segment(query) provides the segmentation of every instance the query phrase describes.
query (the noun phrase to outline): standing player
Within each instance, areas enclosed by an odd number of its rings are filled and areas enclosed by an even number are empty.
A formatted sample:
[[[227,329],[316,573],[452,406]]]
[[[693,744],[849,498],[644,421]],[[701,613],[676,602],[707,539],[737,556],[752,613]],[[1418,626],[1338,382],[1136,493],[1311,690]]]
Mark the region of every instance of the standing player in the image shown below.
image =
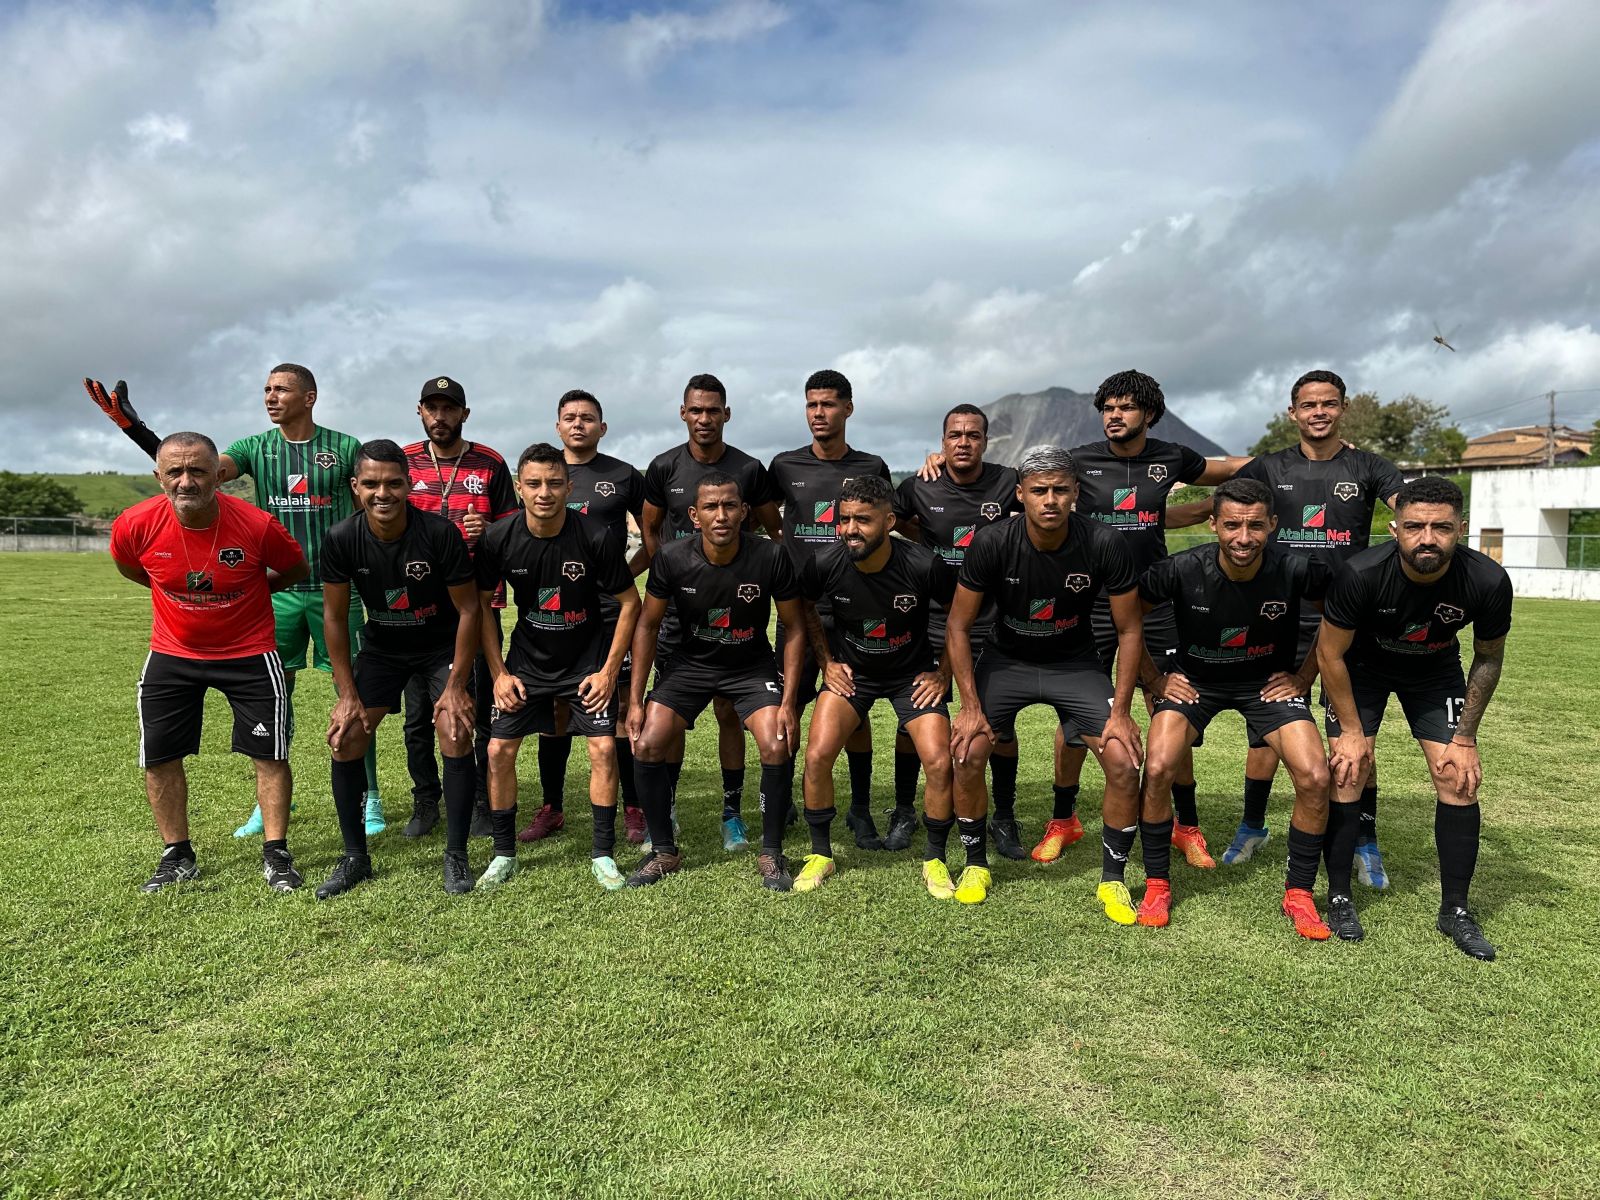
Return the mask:
[[[926,473],[907,477],[897,488],[894,508],[898,529],[904,537],[930,547],[958,572],[976,533],[1020,510],[1015,469],[983,461],[988,439],[988,417],[977,405],[958,404],[944,416],[940,455],[931,457]],[[989,765],[994,778],[994,815],[991,825],[997,851],[1007,858],[1025,858],[1014,816],[1017,787],[1017,743],[1007,735],[994,748]],[[921,759],[905,734],[897,736],[895,767],[895,808],[889,815],[884,844],[888,850],[906,850],[915,827],[914,802]],[[986,603],[976,616],[968,638],[975,654],[981,654],[995,619],[994,603]],[[940,602],[931,608],[928,635],[941,660],[945,659],[946,606]],[[941,665],[947,678],[952,674],[948,665]]]
[[[1293,386],[1288,412],[1300,433],[1299,445],[1255,458],[1239,470],[1237,478],[1257,479],[1272,489],[1277,526],[1272,539],[1281,549],[1316,556],[1335,573],[1352,555],[1368,548],[1374,508],[1379,499],[1391,506],[1403,480],[1395,466],[1378,455],[1344,445],[1338,427],[1347,405],[1345,382],[1331,371],[1314,370],[1300,377]],[[1266,811],[1278,760],[1270,745],[1250,749],[1245,771],[1243,820],[1221,860],[1226,864],[1245,861],[1267,840]],[[1356,845],[1357,869],[1364,885],[1385,888],[1387,880],[1376,838],[1377,782],[1375,766],[1361,793],[1360,837]],[[1321,619],[1316,612],[1302,611],[1298,658],[1306,657]]]
[[[598,444],[608,431],[600,401],[587,391],[573,388],[559,398],[556,428],[569,470],[570,492],[566,507],[597,521],[607,532],[635,578],[649,565],[642,542],[630,558],[627,553],[629,517],[637,524],[643,514],[643,476],[629,464],[599,451]],[[563,828],[565,776],[573,735],[563,732],[538,738],[538,767],[544,804],[527,827],[518,835],[520,841],[532,841],[546,837]],[[644,841],[645,827],[634,784],[631,747],[624,733],[632,658],[625,655],[618,678],[615,753],[623,801],[625,836],[632,843]],[[621,610],[613,595],[601,593],[598,608],[608,631],[614,631]]]
[[[444,766],[442,787],[448,833],[442,874],[446,893],[459,894],[472,889],[466,849],[473,794],[472,733],[476,708],[468,690],[479,641],[478,599],[469,554],[458,529],[449,521],[408,504],[410,482],[405,452],[391,440],[374,440],[359,447],[354,488],[362,510],[331,529],[323,545],[325,623],[338,698],[330,717],[328,741],[332,751],[332,789],[345,851],[317,894],[323,900],[349,890],[373,874],[359,809],[360,759],[384,715],[398,707],[409,679],[418,674],[427,679]],[[346,632],[352,588],[362,597],[368,614],[361,649],[353,664]]]
[[[837,370],[820,370],[808,377],[804,389],[806,417],[813,439],[808,445],[776,455],[767,469],[782,505],[783,537],[799,574],[817,554],[836,545],[838,537],[838,494],[853,479],[872,475],[889,483],[889,469],[881,457],[851,448],[846,441],[846,424],[853,411],[853,391],[849,380]],[[884,848],[871,816],[872,745],[870,724],[863,719],[846,742],[852,801],[846,818],[859,848],[878,850]],[[818,694],[818,663],[809,640],[799,695],[802,711]],[[815,608],[827,636],[834,636],[831,604],[824,595]]]
[[[593,876],[609,891],[625,885],[614,859],[617,776],[614,692],[639,614],[639,596],[621,549],[600,521],[567,509],[572,484],[562,452],[543,442],[527,447],[519,457],[517,484],[526,513],[520,518],[496,523],[480,543],[475,564],[484,613],[509,582],[520,614],[513,630],[509,660],[502,658],[499,633],[487,631],[482,641],[495,701],[489,756],[495,856],[477,884],[480,889],[504,883],[516,871],[516,757],[526,735],[556,732],[557,704],[566,709],[566,727],[586,739],[589,754]],[[608,623],[601,608],[601,597],[609,597],[619,616]]]
[[[996,734],[1013,734],[1016,715],[1028,705],[1043,703],[1095,754],[1106,776],[1103,875],[1097,894],[1108,917],[1124,925],[1135,918],[1122,877],[1138,814],[1139,736],[1129,711],[1137,672],[1126,665],[1142,653],[1142,636],[1131,556],[1120,537],[1100,523],[1072,515],[1078,490],[1075,464],[1068,453],[1052,446],[1031,450],[1019,468],[1022,519],[1002,522],[978,533],[964,559],[946,631],[946,650],[962,698],[951,741],[955,759],[955,809],[968,864],[955,891],[956,900],[973,904],[985,898],[990,882],[984,839],[985,790],[983,768]],[[1119,635],[1118,659],[1123,665],[1115,683],[1100,669],[1090,619],[1094,597],[1107,591]],[[993,602],[998,614],[986,649],[977,665],[969,633],[984,602]]]
[[[360,443],[353,437],[317,425],[312,417],[318,388],[310,370],[297,364],[285,363],[271,368],[264,389],[265,407],[274,429],[234,441],[221,456],[217,482],[224,483],[244,475],[254,481],[256,505],[279,519],[301,547],[310,565],[310,577],[272,595],[276,641],[289,696],[293,695],[298,670],[306,668],[308,643],[315,669],[331,671],[324,631],[320,553],[326,532],[355,511],[350,484]],[[126,384],[120,381],[110,394],[99,382],[85,379],[85,387],[100,408],[137,445],[153,456],[158,439],[129,404]],[[385,825],[378,787],[375,743],[366,757],[366,823],[369,836],[383,832]],[[259,806],[235,833],[236,838],[262,834],[263,817]],[[360,626],[360,609],[355,607],[350,614],[352,638]],[[291,706],[288,737],[293,738],[294,720]]]
[[[1272,492],[1258,480],[1231,480],[1213,493],[1211,526],[1218,542],[1194,547],[1151,564],[1139,586],[1144,610],[1170,604],[1175,624],[1176,652],[1163,663],[1147,651],[1142,674],[1148,693],[1159,696],[1149,730],[1140,834],[1148,886],[1137,913],[1140,925],[1165,926],[1169,922],[1173,779],[1215,715],[1230,708],[1244,715],[1250,745],[1270,745],[1288,767],[1296,789],[1282,909],[1302,937],[1324,941],[1330,934],[1318,915],[1312,895],[1327,821],[1328,767],[1322,741],[1309,708],[1308,693],[1316,672],[1316,654],[1298,650],[1298,631],[1303,610],[1320,603],[1327,589],[1328,569],[1313,557],[1287,553],[1268,541],[1275,522]]]
[[[713,471],[698,480],[691,512],[699,536],[666,544],[652,559],[644,608],[633,642],[634,670],[628,732],[633,743],[638,790],[653,848],[626,883],[634,888],[655,883],[682,867],[671,811],[672,778],[667,756],[706,705],[719,695],[727,699],[756,740],[761,763],[762,850],[756,862],[765,888],[788,891],[792,881],[783,857],[782,839],[791,804],[803,619],[799,587],[789,555],[780,545],[742,532],[750,512],[733,477]],[[655,658],[658,632],[669,609],[678,616],[683,642],[660,669],[646,708],[643,683]],[[766,629],[774,605],[785,627],[781,683]]]
[[[216,490],[220,465],[215,443],[200,433],[173,433],[155,446],[156,476],[164,492],[124,511],[113,524],[110,551],[119,573],[152,591],[152,646],[139,680],[140,756],[149,802],[165,848],[155,873],[140,889],[148,893],[199,877],[188,828],[188,791],[183,757],[199,753],[205,692],[213,686],[227,697],[234,716],[232,749],[255,760],[257,804],[264,815],[263,876],[274,891],[288,892],[302,885],[285,841],[292,781],[288,761],[287,694],[275,644],[269,594],[306,579],[310,570],[303,553],[278,520]]]
[[[1155,379],[1135,370],[1115,373],[1100,384],[1093,399],[1107,438],[1070,450],[1080,470],[1080,488],[1076,512],[1094,518],[1116,530],[1130,549],[1137,577],[1167,555],[1165,531],[1170,523],[1165,501],[1172,490],[1182,484],[1218,484],[1231,477],[1248,458],[1208,460],[1189,447],[1149,436],[1165,413],[1164,391]],[[1055,808],[1042,840],[1032,853],[1037,861],[1050,862],[1084,833],[1074,808],[1085,751],[1066,744],[1058,733]],[[1185,755],[1180,763],[1173,790],[1178,815],[1172,838],[1193,867],[1215,867],[1198,824],[1192,756]],[[1159,665],[1175,646],[1171,607],[1161,604],[1144,615],[1144,638],[1153,658]],[[1117,631],[1104,596],[1097,601],[1093,622],[1102,665],[1109,673],[1117,642]]]
[[[471,554],[490,523],[520,510],[504,459],[497,451],[462,437],[462,429],[470,413],[463,386],[447,376],[435,376],[423,383],[417,409],[427,438],[404,447],[411,487],[409,501],[416,509],[445,517],[460,530]],[[404,731],[408,768],[413,783],[414,811],[402,834],[408,837],[422,837],[438,823],[441,786],[434,750],[435,738],[433,708],[425,678],[415,675],[406,687]],[[488,832],[488,739],[493,696],[482,654],[475,662],[473,692],[477,706],[474,737],[474,755],[477,797],[473,823],[486,836]],[[496,592],[493,607],[481,614],[484,622],[498,632],[506,596],[503,588]]]
[[[644,549],[651,560],[660,548],[674,541],[694,538],[698,532],[691,516],[699,479],[712,472],[726,475],[738,484],[743,501],[772,539],[781,538],[780,518],[770,478],[760,462],[722,440],[725,427],[732,415],[723,383],[712,374],[697,374],[687,381],[679,414],[688,432],[688,441],[654,458],[645,472],[645,500],[640,528]],[[737,850],[748,844],[741,810],[746,758],[741,719],[725,698],[712,702],[719,728],[719,751],[723,790],[722,832],[725,851]],[[683,638],[675,610],[667,611],[655,660],[668,663]],[[681,742],[668,749],[673,796],[684,757]]]
[[[894,526],[889,485],[875,475],[863,474],[841,483],[829,501],[836,509],[837,542],[807,558],[802,571],[809,634],[826,686],[817,696],[806,747],[804,779],[805,816],[811,831],[812,851],[795,881],[795,890],[810,891],[835,871],[829,832],[835,810],[832,766],[854,732],[865,725],[875,700],[889,700],[899,726],[914,743],[927,779],[924,808],[928,838],[922,873],[926,887],[935,898],[948,899],[956,893],[943,858],[952,819],[948,676],[935,667],[935,650],[926,636],[931,604],[948,607],[955,589],[955,574],[939,555],[920,545],[888,536]],[[835,635],[829,638],[819,614],[827,603]]]
[[[1483,776],[1476,742],[1479,726],[1500,677],[1512,613],[1512,586],[1506,571],[1488,556],[1459,544],[1463,531],[1463,495],[1449,479],[1425,476],[1402,486],[1394,500],[1395,540],[1352,556],[1331,589],[1317,645],[1329,708],[1328,728],[1336,788],[1330,811],[1328,856],[1330,924],[1341,939],[1356,940],[1364,935],[1350,896],[1350,876],[1359,822],[1358,798],[1390,693],[1396,694],[1427,762],[1437,797],[1434,826],[1442,889],[1437,928],[1468,956],[1489,961],[1496,953],[1468,910],[1468,893],[1479,849],[1481,813],[1477,795]],[[1474,657],[1466,679],[1462,677],[1458,633],[1472,624]]]

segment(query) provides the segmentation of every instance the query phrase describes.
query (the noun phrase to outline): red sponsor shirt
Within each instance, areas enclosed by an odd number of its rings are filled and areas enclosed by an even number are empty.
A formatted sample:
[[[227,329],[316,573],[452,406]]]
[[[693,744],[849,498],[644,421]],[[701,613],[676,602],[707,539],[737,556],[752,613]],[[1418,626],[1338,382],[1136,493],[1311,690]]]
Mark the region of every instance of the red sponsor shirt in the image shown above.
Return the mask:
[[[422,511],[437,513],[454,523],[465,537],[465,517],[468,512],[479,512],[489,523],[522,510],[505,459],[493,449],[475,442],[466,442],[462,453],[456,457],[433,459],[427,439],[404,447],[411,486],[409,502]],[[503,583],[495,590],[492,607],[506,607],[506,590]],[[469,553],[476,547],[468,540]]]
[[[125,510],[113,523],[110,548],[113,559],[127,566],[141,568],[151,577],[152,617],[151,650],[188,659],[219,660],[267,653],[275,649],[274,619],[265,569],[285,572],[304,560],[303,552],[284,526],[271,514],[230,496],[218,493],[219,519],[203,529],[188,529],[179,523],[166,495],[156,496]]]

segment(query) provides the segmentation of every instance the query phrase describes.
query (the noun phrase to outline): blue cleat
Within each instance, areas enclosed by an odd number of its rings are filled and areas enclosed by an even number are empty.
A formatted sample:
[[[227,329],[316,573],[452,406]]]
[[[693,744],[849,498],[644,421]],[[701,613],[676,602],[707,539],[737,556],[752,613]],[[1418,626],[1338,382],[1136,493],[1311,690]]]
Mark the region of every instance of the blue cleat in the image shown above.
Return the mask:
[[[245,823],[235,829],[233,836],[240,839],[262,835],[264,830],[263,817],[260,807],[257,805]]]
[[[368,837],[376,836],[384,832],[386,828],[386,823],[381,798],[378,794],[370,793],[366,797],[364,814],[365,832]]]
[[[747,829],[740,815],[735,814],[728,817],[722,821],[722,831],[723,847],[725,851],[731,852],[745,849],[748,845]]]
[[[1227,865],[1248,861],[1260,847],[1270,839],[1270,833],[1267,827],[1253,828],[1241,822],[1233,839],[1221,856],[1222,864]]]
[[[1369,840],[1358,843],[1355,849],[1354,865],[1356,874],[1363,885],[1378,890],[1385,890],[1388,886],[1387,875],[1379,848],[1375,841]]]

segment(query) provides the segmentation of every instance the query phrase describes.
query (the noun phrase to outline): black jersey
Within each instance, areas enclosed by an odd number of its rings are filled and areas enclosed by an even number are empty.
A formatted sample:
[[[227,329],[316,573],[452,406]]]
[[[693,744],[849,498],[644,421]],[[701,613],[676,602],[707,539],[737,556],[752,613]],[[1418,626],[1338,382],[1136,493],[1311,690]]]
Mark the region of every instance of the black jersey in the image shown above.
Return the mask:
[[[1287,553],[1268,543],[1256,576],[1239,582],[1226,576],[1218,561],[1219,545],[1208,543],[1175,553],[1150,566],[1139,583],[1140,597],[1151,604],[1171,603],[1177,635],[1177,669],[1197,683],[1229,685],[1262,682],[1276,672],[1295,672],[1301,664],[1297,654],[1300,616],[1312,601],[1322,601],[1329,586],[1329,567],[1313,556]]]
[[[1298,445],[1253,459],[1238,471],[1237,477],[1258,480],[1272,489],[1278,526],[1272,540],[1285,549],[1320,554],[1331,564],[1342,563],[1348,556],[1368,548],[1372,518],[1377,501],[1392,498],[1404,482],[1394,465],[1377,454],[1343,447],[1330,460],[1309,460]]]
[[[1459,669],[1460,653],[1457,635],[1470,623],[1478,640],[1489,641],[1505,636],[1511,625],[1513,591],[1506,569],[1489,557],[1458,543],[1446,573],[1435,583],[1421,585],[1404,576],[1396,542],[1387,542],[1352,555],[1330,589],[1324,615],[1330,626],[1357,631],[1346,661],[1410,680]]]
[[[1017,498],[1018,474],[1013,468],[985,462],[977,479],[967,484],[956,483],[947,472],[934,481],[926,481],[913,474],[901,482],[894,495],[894,511],[901,520],[915,519],[920,525],[922,543],[937,552],[952,569],[958,571],[978,531],[1022,510]],[[993,599],[987,599],[972,630],[974,646],[986,640],[995,618]],[[932,626],[934,639],[942,645],[946,606],[935,605]]]
[[[809,557],[801,571],[802,588],[807,598],[820,607],[825,601],[832,608],[838,655],[851,669],[880,679],[896,679],[931,670],[936,660],[936,649],[929,641],[928,630],[931,602],[947,607],[954,593],[956,574],[933,550],[901,539],[890,539],[891,555],[882,570],[863,573],[851,559],[847,547],[838,543]]]
[[[771,662],[772,650],[767,633],[773,602],[796,599],[800,595],[798,579],[790,556],[778,543],[741,533],[739,549],[732,563],[718,567],[705,558],[702,536],[665,543],[652,559],[647,586],[649,595],[667,600],[682,626],[683,639],[674,656],[710,668],[740,671]]]
[[[1122,457],[1114,454],[1107,439],[1071,449],[1077,470],[1080,491],[1074,510],[1118,530],[1131,554],[1135,570],[1140,573],[1167,554],[1165,538],[1165,508],[1168,494],[1179,485],[1196,482],[1206,469],[1206,459],[1192,448],[1147,436],[1145,448],[1136,456]]]
[[[474,580],[472,564],[465,541],[456,525],[442,517],[407,504],[406,526],[400,537],[387,543],[372,533],[364,511],[336,524],[324,538],[322,565],[324,582],[351,584],[367,610],[364,644],[388,654],[430,656],[454,644],[459,618],[448,588]]]
[[[999,614],[988,643],[1007,656],[1029,662],[1100,669],[1089,615],[1101,590],[1115,596],[1135,589],[1138,579],[1130,555],[1120,536],[1091,520],[1069,516],[1066,540],[1055,551],[1041,551],[1029,540],[1026,517],[1008,521],[978,532],[962,563],[958,582],[995,602]]]
[[[615,542],[600,521],[569,510],[558,533],[545,538],[533,534],[525,517],[513,517],[493,524],[483,535],[474,561],[479,589],[492,592],[503,581],[509,584],[518,609],[518,619],[511,635],[511,650],[517,657],[517,666],[554,686],[596,671],[606,657],[610,643],[600,602],[632,587],[632,577]]]
[[[855,477],[874,475],[888,482],[890,475],[887,465],[879,456],[852,449],[836,460],[820,459],[809,445],[776,455],[768,468],[770,480],[781,504],[783,538],[799,566],[819,552],[835,544],[837,515],[836,498],[844,483]]]
[[[602,526],[624,552],[628,539],[627,518],[630,514],[637,520],[641,519],[645,492],[644,477],[630,464],[609,455],[598,453],[584,464],[569,464],[568,469],[572,487],[567,506]]]
[[[697,482],[709,473],[718,471],[738,481],[743,500],[752,509],[778,499],[766,469],[759,461],[730,445],[724,445],[722,456],[714,463],[702,463],[695,459],[686,443],[660,454],[650,463],[644,476],[644,500],[666,511],[667,516],[660,539],[661,543],[697,536],[699,532],[689,517],[689,508],[695,504]]]

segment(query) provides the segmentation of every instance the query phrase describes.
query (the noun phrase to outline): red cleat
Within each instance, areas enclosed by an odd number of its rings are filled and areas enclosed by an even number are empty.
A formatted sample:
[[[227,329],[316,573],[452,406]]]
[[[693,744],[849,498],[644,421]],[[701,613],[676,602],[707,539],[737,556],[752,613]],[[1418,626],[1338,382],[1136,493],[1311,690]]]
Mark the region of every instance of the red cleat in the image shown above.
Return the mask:
[[[1043,839],[1032,849],[1031,856],[1036,862],[1047,863],[1055,861],[1065,847],[1074,844],[1083,838],[1085,830],[1078,816],[1074,813],[1071,817],[1064,819],[1051,819],[1045,825]]]
[[[531,821],[517,836],[519,842],[533,842],[550,836],[564,827],[564,811],[554,810],[548,805],[543,805]]]
[[[1304,888],[1286,889],[1282,903],[1282,911],[1293,923],[1297,934],[1304,939],[1322,941],[1330,938],[1330,929],[1319,916],[1312,893]]]
[[[1198,826],[1187,826],[1175,823],[1172,832],[1172,845],[1181,851],[1191,867],[1199,869],[1210,869],[1215,867],[1215,862],[1209,852],[1204,836]]]
[[[633,845],[641,843],[647,838],[647,825],[642,808],[635,806],[624,806],[624,824],[625,840]]]
[[[1165,927],[1169,924],[1172,899],[1169,879],[1151,879],[1147,881],[1145,892],[1137,911],[1137,923],[1149,927]]]

